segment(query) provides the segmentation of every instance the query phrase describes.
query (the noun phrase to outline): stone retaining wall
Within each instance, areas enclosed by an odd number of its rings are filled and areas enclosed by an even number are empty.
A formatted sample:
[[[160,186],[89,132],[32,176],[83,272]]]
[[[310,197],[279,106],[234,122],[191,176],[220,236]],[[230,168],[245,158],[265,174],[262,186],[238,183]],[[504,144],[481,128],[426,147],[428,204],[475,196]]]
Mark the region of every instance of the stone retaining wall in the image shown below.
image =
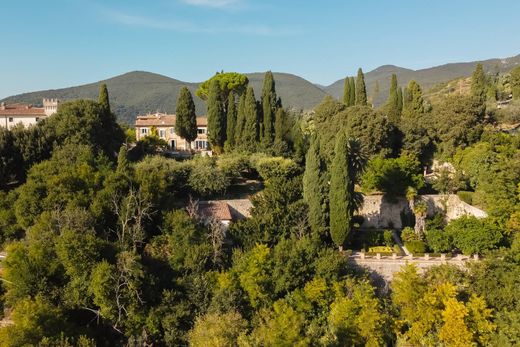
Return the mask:
[[[393,228],[400,229],[403,227],[402,214],[412,215],[408,201],[404,198],[398,198],[393,201],[389,201],[382,195],[370,195],[364,197],[364,202],[359,214],[364,217],[363,228],[376,228],[380,229],[387,228]],[[447,222],[465,215],[474,216],[478,218],[482,218],[487,217],[487,213],[462,201],[457,195],[452,194],[450,195],[424,195],[420,196],[422,200],[426,202],[428,209],[427,213],[429,217],[437,213],[441,212],[445,214]]]

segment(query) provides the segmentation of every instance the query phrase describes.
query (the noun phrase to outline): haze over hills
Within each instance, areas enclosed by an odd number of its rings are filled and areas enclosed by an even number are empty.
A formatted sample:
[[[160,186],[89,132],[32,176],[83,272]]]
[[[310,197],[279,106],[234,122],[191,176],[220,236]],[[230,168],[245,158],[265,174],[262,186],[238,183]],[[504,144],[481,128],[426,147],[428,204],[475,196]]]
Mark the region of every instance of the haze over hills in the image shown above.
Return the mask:
[[[120,121],[132,124],[137,115],[157,111],[175,113],[176,101],[181,86],[187,86],[194,96],[197,114],[202,115],[206,113],[205,102],[194,95],[199,84],[181,81],[165,76],[153,73],[141,71],[134,71],[102,81],[75,87],[32,92],[8,97],[1,101],[9,102],[23,102],[40,105],[43,98],[58,98],[62,100],[67,100],[81,98],[97,98],[100,83],[106,83],[109,90],[112,108],[118,117]],[[369,72],[365,73],[368,95],[373,98],[374,105],[380,105],[387,99],[391,76],[395,72],[400,86],[405,86],[411,79],[415,80],[426,90],[437,84],[449,81],[457,78],[470,76],[477,63],[482,63],[486,72],[507,72],[520,63],[520,55],[510,58],[448,64],[420,70],[413,70],[391,65],[385,65]],[[307,110],[313,108],[328,94],[340,99],[343,92],[343,78],[328,86],[322,86],[316,85],[298,76],[286,73],[274,73],[277,92],[282,99],[284,107]],[[258,100],[260,98],[264,73],[248,73],[247,76]],[[377,80],[379,84],[379,94],[374,97],[374,88]]]

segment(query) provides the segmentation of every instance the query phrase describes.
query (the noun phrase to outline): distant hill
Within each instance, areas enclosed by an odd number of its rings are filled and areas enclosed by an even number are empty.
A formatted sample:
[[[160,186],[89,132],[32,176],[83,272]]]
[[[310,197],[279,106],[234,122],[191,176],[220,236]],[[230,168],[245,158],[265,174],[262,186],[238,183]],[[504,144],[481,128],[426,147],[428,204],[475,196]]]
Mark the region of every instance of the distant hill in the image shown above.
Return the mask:
[[[394,72],[397,76],[399,85],[405,87],[410,80],[416,80],[425,91],[438,84],[454,80],[463,77],[470,77],[477,63],[482,63],[485,72],[507,72],[516,66],[520,64],[520,55],[510,58],[458,63],[453,63],[420,70],[412,70],[390,65],[382,66],[365,74],[368,95],[373,97],[376,81],[379,81],[379,95],[374,99],[374,103],[377,107],[386,101],[389,90],[391,76]],[[326,92],[338,98],[343,94],[343,88],[344,80],[342,79],[324,88]]]
[[[0,101],[13,102],[25,102],[40,106],[43,98],[57,98],[64,100],[83,98],[97,99],[99,83],[107,83],[112,107],[120,121],[132,124],[137,115],[158,111],[173,113],[176,107],[176,100],[181,86],[187,86],[193,93],[198,115],[204,115],[206,111],[205,103],[195,95],[195,91],[198,87],[199,83],[184,82],[165,76],[148,72],[134,71],[105,80],[85,85],[67,88],[33,92],[12,96]],[[377,107],[387,100],[391,76],[394,72],[397,76],[399,84],[404,87],[411,79],[416,80],[426,93],[432,87],[462,78],[471,76],[476,64],[482,62],[485,72],[507,72],[520,63],[520,55],[510,58],[448,64],[420,70],[413,70],[391,65],[385,65],[365,74],[368,95]],[[317,85],[295,75],[284,73],[274,73],[277,93],[282,99],[284,107],[307,110],[311,109],[329,94],[339,99],[343,93],[344,80],[341,79],[328,86]],[[260,98],[263,81],[264,73],[248,73],[247,75],[258,99]],[[377,81],[379,85],[379,94],[374,97],[374,87]]]
[[[185,82],[154,73],[139,71],[131,72],[105,80],[85,85],[67,88],[26,93],[9,97],[3,100],[9,103],[16,102],[25,102],[40,106],[43,98],[58,98],[62,100],[68,100],[82,98],[97,99],[100,83],[106,83],[109,91],[111,106],[120,121],[132,124],[137,115],[158,111],[170,113],[175,113],[177,95],[182,86],[187,86],[193,94],[196,107],[197,115],[203,115],[207,112],[205,102],[195,95],[199,83],[193,83]],[[284,107],[303,109],[311,109],[321,101],[326,94],[324,91],[304,79],[294,75],[283,73],[274,73],[277,92],[282,99]],[[258,99],[261,95],[264,73],[252,73],[247,75]]]

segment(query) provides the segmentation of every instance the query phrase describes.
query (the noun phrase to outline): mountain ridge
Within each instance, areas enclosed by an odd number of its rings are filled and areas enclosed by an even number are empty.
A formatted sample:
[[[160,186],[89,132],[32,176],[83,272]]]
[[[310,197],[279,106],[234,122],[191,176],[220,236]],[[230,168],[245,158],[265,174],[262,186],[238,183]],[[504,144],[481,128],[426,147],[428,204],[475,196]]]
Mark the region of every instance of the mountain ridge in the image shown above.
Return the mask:
[[[175,113],[176,100],[181,87],[186,86],[193,93],[197,115],[204,115],[206,111],[205,102],[194,94],[201,82],[186,82],[164,75],[147,71],[135,70],[96,82],[64,88],[36,91],[14,95],[0,100],[8,103],[17,102],[25,102],[40,106],[43,98],[58,98],[62,100],[68,100],[82,98],[97,99],[99,84],[104,82],[108,86],[112,108],[120,121],[132,124],[137,115],[159,111],[170,113]],[[476,64],[481,62],[486,72],[506,72],[520,64],[520,55],[506,58],[496,58],[478,61],[450,63],[422,69],[414,70],[389,64],[380,66],[375,69],[365,73],[365,80],[368,94],[374,105],[378,106],[385,102],[389,90],[391,75],[396,73],[399,85],[404,87],[411,79],[415,80],[422,86],[425,91],[437,84],[447,82],[457,78],[471,76]],[[284,107],[296,109],[308,110],[314,108],[325,96],[330,95],[339,99],[343,93],[344,78],[338,80],[327,86],[315,84],[297,75],[283,72],[273,72],[277,91],[282,100]],[[264,72],[244,73],[248,78],[255,92],[256,98],[260,98],[263,82]],[[379,94],[375,93],[376,80],[379,85]]]

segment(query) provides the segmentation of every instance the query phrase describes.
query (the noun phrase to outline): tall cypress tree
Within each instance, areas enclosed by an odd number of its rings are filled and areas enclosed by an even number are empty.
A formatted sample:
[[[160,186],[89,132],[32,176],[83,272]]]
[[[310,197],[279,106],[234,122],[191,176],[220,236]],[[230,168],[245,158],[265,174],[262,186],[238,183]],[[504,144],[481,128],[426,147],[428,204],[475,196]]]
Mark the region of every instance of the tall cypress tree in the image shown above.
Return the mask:
[[[361,106],[366,106],[367,104],[367,98],[366,87],[364,79],[364,75],[362,70],[360,67],[358,70],[356,81],[356,95],[355,104]]]
[[[284,133],[286,113],[284,109],[282,108],[278,108],[276,112],[275,119],[275,142],[280,142],[284,140]]]
[[[217,153],[221,153],[226,137],[226,117],[220,91],[219,81],[215,79],[211,82],[209,90],[207,105],[208,111],[208,139],[213,148]]]
[[[305,171],[303,177],[303,197],[308,206],[308,216],[309,224],[313,233],[317,235],[322,234],[326,227],[326,213],[327,206],[326,202],[327,192],[327,188],[326,169],[324,161],[320,154],[319,149],[320,148],[317,136],[312,136],[310,146],[306,156]]]
[[[356,95],[356,84],[355,79],[354,77],[350,77],[349,80],[350,98],[349,102],[349,106],[353,106],[355,105]]]
[[[477,64],[472,76],[471,91],[472,96],[476,98],[480,104],[485,104],[486,98],[486,78],[481,64]]]
[[[329,200],[330,208],[330,232],[333,242],[338,246],[341,251],[346,240],[352,228],[352,220],[354,213],[359,207],[361,203],[360,197],[355,191],[355,185],[356,181],[363,171],[365,160],[361,154],[359,141],[352,139],[347,139],[345,132],[340,132],[336,139],[334,158],[331,167],[331,172]]]
[[[246,93],[242,93],[239,98],[239,100],[237,112],[237,118],[235,132],[235,147],[239,147],[243,145],[243,130],[245,126],[246,117],[245,112],[245,103]]]
[[[510,75],[510,80],[513,99],[518,100],[520,99],[520,66],[518,66],[511,70]]]
[[[389,94],[386,105],[387,115],[388,113],[388,120],[395,125],[399,124],[400,111],[399,110],[399,100],[398,93],[397,76],[394,74],[392,74],[390,89]]]
[[[256,150],[257,146],[259,131],[258,112],[256,99],[254,93],[253,87],[248,87],[246,92],[244,106],[244,110],[245,120],[244,127],[242,131],[242,138],[243,148],[248,151],[252,151]]]
[[[398,107],[399,114],[401,114],[403,109],[403,91],[401,87],[398,87],[397,91]]]
[[[197,137],[197,128],[195,106],[191,93],[187,87],[182,87],[179,93],[177,101],[176,110],[176,117],[175,132],[181,137],[191,144]]]
[[[273,140],[274,136],[274,121],[276,109],[277,102],[277,98],[275,88],[275,83],[273,75],[271,71],[265,72],[265,74],[261,100],[262,104],[263,115],[262,134],[262,139],[264,146],[268,146],[272,145]]]
[[[351,96],[350,87],[350,81],[349,77],[346,77],[344,81],[344,89],[343,98],[343,102],[347,107],[350,106],[351,106],[350,101]]]
[[[111,112],[108,92],[107,85],[103,83],[100,86],[98,101],[99,103],[102,107],[105,113],[108,114]]]
[[[232,149],[235,145],[235,132],[237,125],[237,109],[235,101],[235,95],[233,91],[231,91],[228,98],[227,103],[227,126],[226,135],[227,139],[226,142],[228,148]]]

